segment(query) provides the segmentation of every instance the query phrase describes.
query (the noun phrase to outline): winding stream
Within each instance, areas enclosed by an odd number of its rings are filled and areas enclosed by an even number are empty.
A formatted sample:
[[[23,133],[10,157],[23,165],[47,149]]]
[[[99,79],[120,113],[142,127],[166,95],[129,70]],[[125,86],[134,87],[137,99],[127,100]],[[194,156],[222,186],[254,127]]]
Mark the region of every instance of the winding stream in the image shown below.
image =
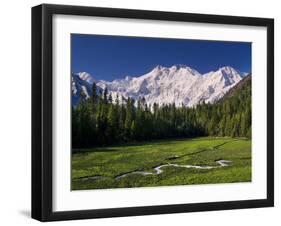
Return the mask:
[[[189,165],[185,165],[173,164],[169,163],[160,165],[153,168],[154,172],[152,172],[137,170],[129,172],[114,177],[115,181],[133,174],[137,174],[145,176],[148,175],[158,175],[162,173],[164,169],[161,168],[170,167],[189,168],[200,169],[205,170],[223,167],[227,167],[232,162],[228,160],[218,160],[215,162],[219,165],[217,166],[209,166]],[[83,180],[81,181],[89,180],[93,180],[104,179],[108,177],[97,175],[95,176],[93,176],[80,178],[74,179],[77,180]]]
[[[169,164],[163,164],[159,166],[153,168],[154,172],[140,171],[136,171],[125,173],[114,178],[117,180],[132,174],[139,174],[144,176],[149,175],[158,175],[162,173],[163,171],[163,169],[161,168],[168,167],[174,167],[187,168],[204,169],[211,169],[215,168],[224,167],[228,166],[231,161],[225,160],[219,160],[215,162],[219,164],[219,166],[207,166],[189,165],[185,165],[173,164],[167,163]]]

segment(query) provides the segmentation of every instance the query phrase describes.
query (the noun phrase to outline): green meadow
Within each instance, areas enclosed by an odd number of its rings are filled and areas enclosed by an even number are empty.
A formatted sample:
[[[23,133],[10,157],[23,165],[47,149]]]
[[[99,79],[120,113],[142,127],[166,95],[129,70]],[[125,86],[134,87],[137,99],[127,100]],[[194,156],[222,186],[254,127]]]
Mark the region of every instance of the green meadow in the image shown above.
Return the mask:
[[[72,190],[120,188],[145,187],[179,185],[202,184],[249,182],[251,181],[251,140],[248,139],[232,138],[203,137],[205,138],[188,139],[168,140],[128,144],[124,145],[105,147],[99,147],[88,149],[72,149]],[[160,172],[155,168],[160,167]]]

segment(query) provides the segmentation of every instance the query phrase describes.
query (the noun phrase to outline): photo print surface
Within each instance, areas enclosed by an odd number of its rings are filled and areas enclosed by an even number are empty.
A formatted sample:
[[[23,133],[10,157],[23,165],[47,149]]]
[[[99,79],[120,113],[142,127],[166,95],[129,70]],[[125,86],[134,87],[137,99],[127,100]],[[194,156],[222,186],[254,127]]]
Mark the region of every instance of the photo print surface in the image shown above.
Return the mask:
[[[251,142],[251,126],[252,104],[251,85],[252,47],[250,42],[217,41],[119,36],[84,34],[71,34],[71,85],[72,101],[71,118],[72,127],[71,190],[127,188],[183,185],[251,182],[252,169]]]

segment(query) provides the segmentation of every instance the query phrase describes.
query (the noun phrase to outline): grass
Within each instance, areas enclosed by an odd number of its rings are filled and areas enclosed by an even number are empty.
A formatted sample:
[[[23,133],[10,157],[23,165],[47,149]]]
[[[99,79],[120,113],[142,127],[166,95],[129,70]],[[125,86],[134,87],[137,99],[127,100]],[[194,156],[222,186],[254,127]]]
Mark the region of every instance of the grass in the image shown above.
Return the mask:
[[[163,186],[174,185],[203,184],[246,182],[251,181],[251,140],[235,138],[220,138],[209,137],[203,138],[175,140],[171,140],[148,142],[117,146],[75,150],[72,156],[72,190],[93,189],[118,188]],[[228,166],[209,169],[182,168],[169,166],[162,169],[163,173],[157,175],[155,174],[148,175],[130,174],[117,180],[116,177],[125,173],[136,171],[142,171],[155,173],[154,167],[164,164],[168,164],[210,166],[218,166],[217,160],[222,159],[232,161]]]

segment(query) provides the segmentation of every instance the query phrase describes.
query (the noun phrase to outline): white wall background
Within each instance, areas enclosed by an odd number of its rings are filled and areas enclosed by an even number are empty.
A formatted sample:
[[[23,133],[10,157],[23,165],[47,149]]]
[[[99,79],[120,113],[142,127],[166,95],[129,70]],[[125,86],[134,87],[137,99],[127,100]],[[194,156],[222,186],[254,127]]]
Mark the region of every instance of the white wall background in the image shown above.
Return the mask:
[[[32,0],[22,1],[1,1],[0,26],[0,98],[0,153],[0,224],[5,226],[14,225],[38,225],[39,223],[29,217],[30,213],[31,155],[31,74],[31,25],[31,7],[44,2]],[[243,16],[266,17],[275,18],[275,107],[275,161],[276,165],[275,170],[276,191],[275,208],[269,208],[193,213],[146,216],[76,221],[61,222],[51,223],[57,225],[142,225],[173,225],[177,224],[202,225],[257,225],[275,224],[280,221],[281,201],[281,166],[277,164],[281,156],[279,150],[281,146],[281,108],[278,103],[281,96],[281,89],[277,89],[280,82],[281,66],[277,63],[281,58],[281,20],[280,7],[277,0],[258,1],[232,0],[233,1],[217,0],[206,1],[200,0],[193,1],[183,0],[164,1],[160,0],[143,0],[139,1],[133,0],[61,0],[59,1],[48,1],[44,3],[83,5],[94,6],[128,8],[199,13],[219,14]]]

